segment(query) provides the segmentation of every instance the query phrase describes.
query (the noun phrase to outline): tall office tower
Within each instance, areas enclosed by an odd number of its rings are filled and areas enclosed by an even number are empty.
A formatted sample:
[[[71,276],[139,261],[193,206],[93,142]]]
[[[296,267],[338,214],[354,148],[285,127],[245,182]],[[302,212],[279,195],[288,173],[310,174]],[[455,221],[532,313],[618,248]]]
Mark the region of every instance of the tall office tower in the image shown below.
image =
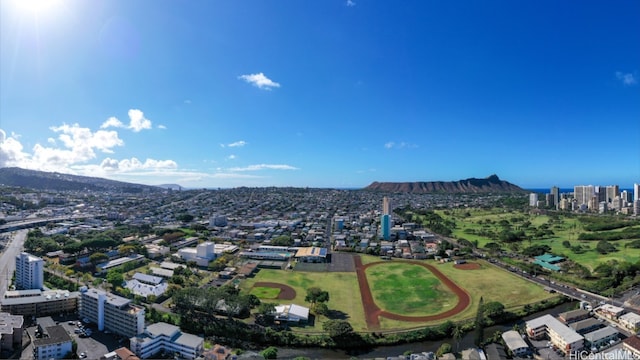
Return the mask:
[[[628,190],[624,190],[621,192],[621,196],[620,196],[623,202],[627,203],[631,203],[633,199],[633,194],[627,191]]]
[[[391,232],[390,233],[391,225],[391,216],[388,214],[384,214],[382,215],[381,216],[381,233],[382,237],[385,241],[389,241]]]
[[[382,214],[390,215],[391,213],[391,207],[389,198],[385,196],[384,198],[383,196]]]
[[[574,186],[574,197],[576,200],[578,206],[583,205],[588,205],[595,193],[594,186],[590,185],[586,186],[580,185],[582,186]]]
[[[534,207],[536,207],[538,204],[538,194],[536,193],[530,193],[529,198],[529,206]]]
[[[595,194],[597,197],[599,202],[607,201],[607,197],[606,188],[605,186],[595,186]]]
[[[44,261],[40,258],[22,251],[16,258],[16,264],[15,281],[16,289],[20,290],[39,289],[43,289],[43,273]]]
[[[588,210],[593,211],[597,211],[598,209],[599,203],[597,194],[594,194],[591,198],[587,205]]]
[[[550,190],[550,194],[551,194],[553,202],[552,206],[553,206],[557,209],[558,209],[560,198],[559,188],[557,186],[553,186]]]
[[[614,199],[620,195],[619,186],[617,185],[606,186],[606,197],[607,197],[606,201],[609,202],[613,202]]]
[[[640,185],[639,183],[635,183],[634,186],[634,197],[633,199],[634,203],[639,200],[640,200]]]
[[[640,215],[640,200],[636,200],[635,202],[634,200],[633,206],[634,214],[636,215]]]

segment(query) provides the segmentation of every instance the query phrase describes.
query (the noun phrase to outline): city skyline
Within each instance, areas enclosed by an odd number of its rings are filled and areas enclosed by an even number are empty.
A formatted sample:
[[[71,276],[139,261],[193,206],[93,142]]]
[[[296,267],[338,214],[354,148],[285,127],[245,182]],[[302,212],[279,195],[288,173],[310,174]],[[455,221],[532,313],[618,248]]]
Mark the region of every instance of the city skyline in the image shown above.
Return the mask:
[[[92,6],[80,0],[1,1],[0,8],[0,166],[62,172],[152,185],[175,183],[187,188],[255,186],[281,186],[359,188],[374,182],[451,181],[494,174],[523,188],[571,187],[582,184],[632,186],[640,181],[639,122],[640,33],[636,31],[640,2],[616,0],[605,7],[593,0],[577,4],[552,2],[508,3],[494,1],[461,4],[412,1],[400,4],[347,0],[317,2],[209,2],[196,0],[178,5],[170,1],[111,1]]]

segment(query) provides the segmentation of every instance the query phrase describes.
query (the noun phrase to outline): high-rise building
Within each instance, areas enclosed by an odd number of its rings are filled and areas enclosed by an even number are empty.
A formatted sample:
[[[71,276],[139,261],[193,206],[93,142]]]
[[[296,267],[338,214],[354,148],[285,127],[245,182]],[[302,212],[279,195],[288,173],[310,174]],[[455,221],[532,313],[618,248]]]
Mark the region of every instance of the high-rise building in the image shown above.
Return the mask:
[[[607,201],[607,196],[606,187],[604,186],[595,186],[595,195],[598,199],[598,203],[599,202]]]
[[[553,202],[552,206],[554,206],[557,210],[559,206],[560,196],[559,188],[557,186],[553,186],[550,190],[550,193],[552,197]]]
[[[606,201],[609,202],[613,202],[614,199],[620,195],[619,186],[617,185],[606,186],[606,197],[607,197]]]
[[[576,200],[578,206],[583,205],[588,205],[592,198],[595,194],[595,190],[594,186],[590,185],[586,186],[581,185],[574,187],[574,197]]]
[[[383,214],[390,215],[391,213],[391,207],[389,198],[385,196],[384,198],[383,196],[382,213]]]
[[[621,193],[621,198],[624,203],[631,203],[633,200],[633,194],[627,191],[628,190],[623,190]]]
[[[639,200],[640,200],[640,183],[634,183],[634,196],[633,201],[634,203]]]
[[[43,287],[43,275],[44,261],[40,258],[25,252],[21,252],[16,258],[16,270],[15,285],[17,290],[42,289]]]
[[[144,316],[145,312],[144,308],[131,303],[131,300],[100,290],[91,288],[81,293],[79,315],[83,318],[97,325],[98,330],[102,331],[107,329],[117,334],[127,337],[132,337],[144,332]]]
[[[390,240],[391,230],[391,216],[388,214],[385,214],[381,215],[381,233],[382,237],[385,241],[389,241]]]
[[[537,207],[538,203],[538,194],[536,193],[530,193],[529,198],[529,206],[533,207]]]

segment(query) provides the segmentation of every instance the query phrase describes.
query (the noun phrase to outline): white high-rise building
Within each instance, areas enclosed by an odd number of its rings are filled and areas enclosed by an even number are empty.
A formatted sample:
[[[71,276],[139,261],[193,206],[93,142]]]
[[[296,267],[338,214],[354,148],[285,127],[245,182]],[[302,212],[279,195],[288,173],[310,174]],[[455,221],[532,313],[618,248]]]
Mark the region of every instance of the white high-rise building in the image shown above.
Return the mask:
[[[537,207],[538,203],[538,194],[536,193],[530,193],[529,198],[529,206],[533,207]]]
[[[634,186],[634,195],[633,201],[634,203],[639,200],[640,200],[640,183],[635,183]]]
[[[383,196],[382,214],[385,215],[390,215],[391,213],[391,207],[389,198],[385,196],[384,198]]]
[[[15,286],[18,290],[41,289],[43,288],[43,276],[44,260],[25,252],[21,252],[16,258]]]

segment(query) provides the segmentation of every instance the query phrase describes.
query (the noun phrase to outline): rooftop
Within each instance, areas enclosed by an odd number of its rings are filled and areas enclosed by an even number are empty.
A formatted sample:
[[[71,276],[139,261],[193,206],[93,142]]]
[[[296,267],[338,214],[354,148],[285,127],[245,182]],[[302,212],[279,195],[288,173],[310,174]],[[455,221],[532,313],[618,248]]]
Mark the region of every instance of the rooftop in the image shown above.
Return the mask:
[[[526,322],[527,327],[535,329],[540,327],[545,326],[550,329],[565,340],[568,343],[572,343],[580,341],[585,339],[575,331],[569,327],[565,325],[551,315],[547,314],[537,318],[527,321]]]
[[[12,315],[8,313],[4,312],[0,312],[0,334],[13,334],[13,328],[22,328],[24,321],[23,315]]]
[[[48,337],[36,339],[33,341],[35,347],[43,346],[48,345],[69,342],[73,341],[72,340],[68,333],[63,326],[57,325],[55,326],[46,327],[45,330],[48,335]]]

